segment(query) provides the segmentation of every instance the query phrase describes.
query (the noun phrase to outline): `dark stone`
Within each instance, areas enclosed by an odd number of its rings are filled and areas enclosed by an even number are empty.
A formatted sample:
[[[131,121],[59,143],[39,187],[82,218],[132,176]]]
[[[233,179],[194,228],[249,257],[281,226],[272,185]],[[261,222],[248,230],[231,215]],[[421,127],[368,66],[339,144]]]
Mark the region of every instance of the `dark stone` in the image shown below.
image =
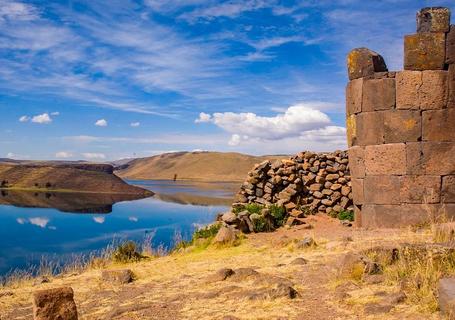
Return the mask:
[[[351,80],[360,78],[365,77],[373,78],[376,71],[377,72],[381,72],[388,71],[387,67],[384,60],[382,56],[375,52],[367,48],[356,48],[349,53],[347,59],[347,64],[349,79]]]

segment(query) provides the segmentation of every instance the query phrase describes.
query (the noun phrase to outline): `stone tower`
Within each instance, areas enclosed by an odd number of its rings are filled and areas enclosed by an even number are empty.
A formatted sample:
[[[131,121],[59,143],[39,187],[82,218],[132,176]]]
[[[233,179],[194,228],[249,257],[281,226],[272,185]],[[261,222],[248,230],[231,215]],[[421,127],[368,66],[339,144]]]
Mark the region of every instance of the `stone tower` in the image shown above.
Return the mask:
[[[357,225],[364,227],[391,227],[417,224],[436,218],[445,218],[450,220],[455,217],[455,25],[450,26],[450,12],[447,8],[435,7],[421,9],[417,14],[417,33],[404,37],[404,71],[389,72],[383,58],[378,54],[366,48],[353,49],[347,57],[349,80],[346,90],[347,134],[349,149],[349,162]]]

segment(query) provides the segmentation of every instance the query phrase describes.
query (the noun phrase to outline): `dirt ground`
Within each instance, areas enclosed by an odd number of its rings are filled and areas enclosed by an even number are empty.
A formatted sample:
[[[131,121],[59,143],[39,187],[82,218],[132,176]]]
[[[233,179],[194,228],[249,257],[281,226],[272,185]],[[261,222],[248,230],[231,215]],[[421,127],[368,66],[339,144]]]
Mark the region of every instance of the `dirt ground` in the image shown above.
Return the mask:
[[[341,258],[348,252],[355,252],[369,247],[398,243],[404,241],[425,241],[428,236],[425,232],[417,232],[410,230],[365,230],[343,226],[336,220],[323,216],[312,216],[306,220],[314,227],[308,230],[308,224],[287,229],[283,228],[275,232],[250,235],[238,246],[189,251],[134,264],[109,266],[113,269],[132,269],[137,279],[130,284],[120,285],[102,281],[100,276],[101,270],[89,270],[82,273],[53,278],[50,283],[39,284],[23,283],[18,287],[0,288],[0,320],[32,319],[32,295],[35,290],[65,286],[73,287],[80,320],[109,319],[281,319],[441,319],[438,313],[421,313],[417,305],[404,301],[397,302],[391,310],[378,310],[374,308],[374,303],[399,291],[398,287],[386,283],[366,284],[340,278],[338,270]],[[242,275],[240,271],[225,280],[213,281],[213,275],[222,268],[248,270]],[[298,242],[306,237],[312,237],[318,245],[310,247],[301,247]],[[291,298],[288,293],[278,290],[283,284],[291,286],[297,293],[295,298]],[[297,258],[304,258],[308,263],[299,265]]]

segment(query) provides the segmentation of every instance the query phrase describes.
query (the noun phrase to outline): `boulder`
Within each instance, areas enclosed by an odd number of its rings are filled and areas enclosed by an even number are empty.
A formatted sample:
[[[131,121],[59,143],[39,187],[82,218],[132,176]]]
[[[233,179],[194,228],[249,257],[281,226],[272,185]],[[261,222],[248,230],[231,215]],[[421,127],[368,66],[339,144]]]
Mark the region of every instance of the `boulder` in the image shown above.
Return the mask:
[[[450,9],[443,7],[427,7],[422,9],[416,14],[417,26],[417,33],[439,32],[445,33],[449,31],[450,27]]]
[[[33,293],[33,312],[34,320],[77,320],[78,318],[77,309],[74,300],[74,294],[71,287],[63,287],[54,289],[40,290]]]
[[[219,270],[214,274],[209,276],[207,279],[208,282],[214,282],[223,281],[235,274],[234,270],[233,270],[229,268],[224,268]]]
[[[125,269],[121,270],[103,270],[101,274],[101,277],[103,281],[113,284],[126,284],[132,282],[134,277],[133,276],[133,272],[129,269]]]
[[[228,226],[222,226],[215,237],[213,241],[214,244],[226,244],[233,243],[237,238],[237,233],[238,231],[232,227]]]
[[[387,67],[384,60],[382,56],[375,52],[367,48],[356,48],[349,53],[347,59],[347,63],[349,79],[352,80],[365,77],[374,77],[374,72],[384,72],[388,71]]]
[[[227,212],[222,215],[221,220],[227,223],[228,224],[236,224],[238,222],[238,218],[236,214],[232,212]]]

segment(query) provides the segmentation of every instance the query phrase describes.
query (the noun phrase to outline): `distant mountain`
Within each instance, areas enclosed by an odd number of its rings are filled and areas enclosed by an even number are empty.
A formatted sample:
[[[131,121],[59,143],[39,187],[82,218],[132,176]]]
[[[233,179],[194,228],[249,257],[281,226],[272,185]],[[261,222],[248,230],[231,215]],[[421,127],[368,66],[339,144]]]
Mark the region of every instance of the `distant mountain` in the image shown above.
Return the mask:
[[[207,152],[178,152],[174,153],[168,153],[150,157],[134,159],[121,166],[116,172],[118,176],[128,179],[134,179],[173,180],[175,175],[181,180],[208,181],[243,181],[248,173],[254,165],[268,159],[283,159],[289,157],[285,155],[263,156],[254,156],[237,153]]]
[[[114,167],[109,164],[104,164],[81,162],[39,161],[27,161],[21,162],[3,160],[0,160],[0,189],[13,190],[62,191],[127,194],[152,195],[150,191],[137,187],[128,184],[113,173]]]

